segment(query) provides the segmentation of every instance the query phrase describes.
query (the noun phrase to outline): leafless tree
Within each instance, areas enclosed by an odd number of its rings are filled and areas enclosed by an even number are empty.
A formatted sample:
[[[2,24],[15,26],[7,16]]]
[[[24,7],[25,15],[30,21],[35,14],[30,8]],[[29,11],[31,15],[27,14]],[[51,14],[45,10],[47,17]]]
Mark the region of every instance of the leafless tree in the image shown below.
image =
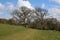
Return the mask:
[[[22,7],[18,9],[13,11],[13,17],[17,20],[19,20],[17,21],[21,24],[25,24],[24,25],[26,28],[27,20],[29,20],[28,17],[28,14],[32,11],[28,8],[26,7]]]
[[[35,8],[34,10],[32,10],[26,7],[22,7],[17,9],[17,10],[14,10],[12,14],[13,14],[13,16],[15,18],[15,20],[17,20],[20,24],[24,24],[25,28],[27,23],[28,24],[28,26],[36,26],[37,27],[39,25],[40,28],[42,29],[43,24],[44,25],[44,22],[45,22],[44,19],[47,14],[47,11],[43,9],[40,8]],[[32,25],[33,23],[34,25]],[[36,20],[38,20],[36,21]],[[37,22],[37,23],[36,22]]]
[[[48,11],[44,9],[38,8],[34,9],[37,10],[35,12],[37,16],[38,20],[38,25],[40,25],[40,27],[38,28],[43,29],[44,27],[45,24],[46,26],[46,22],[45,18],[47,15]]]

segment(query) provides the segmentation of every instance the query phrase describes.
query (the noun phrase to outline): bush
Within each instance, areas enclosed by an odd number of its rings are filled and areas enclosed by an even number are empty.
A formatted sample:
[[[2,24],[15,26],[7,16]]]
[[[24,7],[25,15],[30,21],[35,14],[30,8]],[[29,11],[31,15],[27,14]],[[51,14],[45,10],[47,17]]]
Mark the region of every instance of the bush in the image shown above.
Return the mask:
[[[5,19],[0,19],[0,23],[5,24],[7,24],[7,21],[9,20]]]

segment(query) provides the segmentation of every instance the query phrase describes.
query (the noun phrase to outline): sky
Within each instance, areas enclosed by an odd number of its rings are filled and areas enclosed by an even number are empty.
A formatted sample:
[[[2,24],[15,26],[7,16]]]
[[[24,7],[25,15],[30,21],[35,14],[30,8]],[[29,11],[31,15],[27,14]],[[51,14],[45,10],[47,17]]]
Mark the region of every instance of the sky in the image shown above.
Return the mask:
[[[12,17],[11,14],[12,10],[13,10],[22,6],[25,6],[31,9],[34,9],[34,7],[40,7],[40,8],[48,10],[48,12],[50,15],[49,16],[56,18],[59,20],[60,20],[60,0],[0,0],[0,18],[7,18],[8,19]]]

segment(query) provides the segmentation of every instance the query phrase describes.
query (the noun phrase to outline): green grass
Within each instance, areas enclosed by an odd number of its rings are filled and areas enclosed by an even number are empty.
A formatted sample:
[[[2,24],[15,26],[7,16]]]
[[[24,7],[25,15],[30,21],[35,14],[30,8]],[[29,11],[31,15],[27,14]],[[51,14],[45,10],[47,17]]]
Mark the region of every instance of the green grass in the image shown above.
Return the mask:
[[[0,38],[3,37],[13,35],[14,33],[21,32],[25,30],[25,28],[17,26],[15,26],[11,25],[13,26],[5,24],[0,24]]]
[[[60,32],[58,31],[46,30],[39,30],[27,28],[25,28],[21,26],[17,26],[5,24],[0,24],[0,40],[60,40]]]

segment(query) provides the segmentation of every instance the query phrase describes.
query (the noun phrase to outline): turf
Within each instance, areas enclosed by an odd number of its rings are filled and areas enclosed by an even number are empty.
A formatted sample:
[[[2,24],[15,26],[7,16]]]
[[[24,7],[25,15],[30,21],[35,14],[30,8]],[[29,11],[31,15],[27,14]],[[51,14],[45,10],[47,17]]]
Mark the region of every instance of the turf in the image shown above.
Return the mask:
[[[60,40],[60,32],[58,31],[46,30],[39,30],[27,28],[21,26],[17,26],[5,24],[0,24],[0,40]]]

